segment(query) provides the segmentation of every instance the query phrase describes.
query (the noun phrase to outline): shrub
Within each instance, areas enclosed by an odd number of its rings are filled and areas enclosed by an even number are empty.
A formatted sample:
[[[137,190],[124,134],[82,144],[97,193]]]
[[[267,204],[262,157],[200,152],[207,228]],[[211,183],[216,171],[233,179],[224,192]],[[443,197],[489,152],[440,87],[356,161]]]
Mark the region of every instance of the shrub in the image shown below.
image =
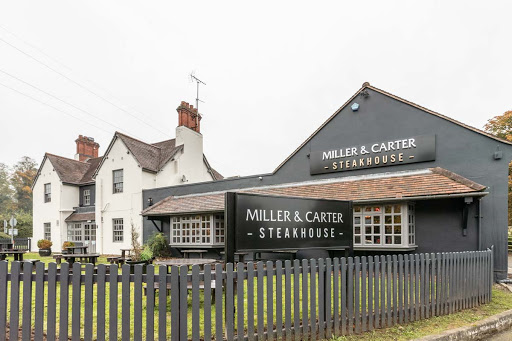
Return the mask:
[[[10,237],[9,235],[2,232],[0,232],[0,239],[11,239],[11,235]]]
[[[147,243],[147,245],[150,249],[151,250],[154,257],[169,257],[171,253],[170,252],[170,248],[169,243],[166,237],[163,233],[156,233],[158,234],[153,234],[149,239]]]
[[[68,248],[66,247],[71,247],[75,246],[74,242],[69,241],[65,241],[62,245],[62,249],[65,250]]]
[[[153,258],[153,254],[151,250],[148,245],[146,245],[140,255],[140,260],[145,261],[149,261]]]
[[[38,248],[42,250],[46,250],[50,249],[52,245],[53,245],[51,241],[44,239],[42,239],[37,242],[37,244]]]

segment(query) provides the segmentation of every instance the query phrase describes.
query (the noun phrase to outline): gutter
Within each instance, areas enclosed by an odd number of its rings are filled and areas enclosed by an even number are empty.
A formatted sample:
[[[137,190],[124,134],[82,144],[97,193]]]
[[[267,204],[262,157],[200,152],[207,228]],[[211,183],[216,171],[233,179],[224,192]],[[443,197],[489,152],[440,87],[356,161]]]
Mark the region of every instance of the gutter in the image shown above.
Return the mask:
[[[415,196],[399,198],[370,199],[354,200],[352,202],[356,204],[369,203],[393,202],[399,201],[416,200],[414,201],[423,200],[441,199],[450,198],[473,197],[481,197],[485,196],[489,194],[489,192],[467,192],[469,193],[445,194],[440,195],[422,196]]]

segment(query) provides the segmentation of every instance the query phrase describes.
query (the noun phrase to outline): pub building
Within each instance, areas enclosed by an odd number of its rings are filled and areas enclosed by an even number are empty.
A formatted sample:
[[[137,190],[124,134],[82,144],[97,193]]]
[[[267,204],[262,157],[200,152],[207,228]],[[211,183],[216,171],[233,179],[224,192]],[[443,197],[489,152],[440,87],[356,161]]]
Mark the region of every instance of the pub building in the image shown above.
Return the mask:
[[[225,192],[231,192],[305,198],[344,200],[352,200],[353,250],[354,255],[366,255],[400,253],[431,253],[487,249],[493,246],[495,279],[501,279],[507,276],[507,233],[508,165],[512,158],[512,147],[511,143],[372,86],[366,83],[271,173],[206,182],[143,190],[144,240],[156,231],[165,232],[176,255],[185,250],[198,250],[205,257],[222,257],[225,241]],[[288,238],[308,238],[308,232],[304,235],[288,231]],[[258,253],[259,257],[278,258],[273,254]],[[263,230],[264,238],[269,238],[270,230]],[[283,231],[280,236],[285,246],[286,238]],[[253,259],[253,253],[245,255],[245,259]],[[274,229],[272,238],[278,238]]]

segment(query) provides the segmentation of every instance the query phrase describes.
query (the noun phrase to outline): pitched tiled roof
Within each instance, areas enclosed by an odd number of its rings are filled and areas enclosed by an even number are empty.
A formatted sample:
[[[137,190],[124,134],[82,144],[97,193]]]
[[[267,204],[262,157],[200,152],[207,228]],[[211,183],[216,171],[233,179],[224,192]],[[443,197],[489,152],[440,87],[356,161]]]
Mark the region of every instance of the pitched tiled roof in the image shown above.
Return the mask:
[[[163,168],[171,158],[175,156],[179,151],[183,150],[183,145],[176,146],[176,140],[172,139],[156,143],[150,144],[144,142],[118,132],[116,132],[116,137],[119,137],[123,142],[143,169],[153,172],[157,172]],[[203,154],[203,158],[214,180],[218,180],[223,179],[222,175],[212,169]]]
[[[85,184],[93,182],[92,177],[103,157],[94,158],[84,162],[55,155],[46,153],[44,158],[49,160],[62,182],[77,185]]]
[[[90,221],[95,221],[95,213],[93,212],[89,212],[87,213],[73,213],[65,219],[65,222],[71,222]]]
[[[437,195],[449,195],[478,192],[483,191],[486,187],[447,170],[440,168],[432,168],[419,171],[415,171],[379,174],[375,176],[357,177],[350,177],[313,182],[302,184],[298,183],[247,189],[235,190],[239,192],[282,196],[360,201],[364,200],[405,199],[412,197],[427,197]],[[143,211],[142,215],[158,215],[182,213],[224,211],[224,192],[202,194],[177,197],[168,197]]]

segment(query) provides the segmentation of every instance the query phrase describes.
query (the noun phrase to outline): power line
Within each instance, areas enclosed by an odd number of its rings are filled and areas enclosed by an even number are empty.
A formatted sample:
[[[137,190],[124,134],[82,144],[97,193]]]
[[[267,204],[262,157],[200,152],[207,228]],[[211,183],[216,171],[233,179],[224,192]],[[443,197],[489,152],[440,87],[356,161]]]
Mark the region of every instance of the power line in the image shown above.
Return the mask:
[[[90,125],[107,133],[110,135],[112,133],[100,127],[82,119],[62,110],[58,108],[40,100],[35,98],[20,91],[11,87],[0,82],[0,85],[17,93],[29,98],[33,100],[49,107],[60,112],[72,117],[78,120]]]
[[[32,48],[61,66],[69,71],[73,72],[73,68],[67,65],[61,61],[51,56],[45,52],[40,48],[34,44],[33,44],[22,38],[18,35],[4,27],[5,26],[0,25],[0,29],[1,29]],[[121,100],[115,96],[108,90],[94,82],[93,82],[86,78],[84,83],[89,83],[94,87],[98,88],[111,97],[121,103]],[[129,105],[124,104],[125,107],[127,107],[136,113],[148,119],[148,116],[136,109]],[[164,131],[163,133],[167,135]]]
[[[0,68],[0,72],[6,74],[6,75],[15,79],[51,97],[76,109],[92,117],[105,123],[112,127],[116,130],[124,131],[127,132],[126,130],[114,125],[111,123],[85,110],[54,95],[38,87],[23,80],[18,77],[11,74],[1,69]],[[128,132],[129,134],[140,139],[140,138],[135,135]]]
[[[1,29],[5,31],[17,39],[21,41],[25,44],[29,46],[53,61],[63,67],[69,70],[71,70],[71,68],[67,66],[66,65],[55,58],[51,56],[46,53],[40,48],[33,44],[23,39],[19,36],[6,28],[4,26],[0,25],[0,29]]]
[[[109,100],[78,82],[74,80],[52,67],[41,61],[35,57],[24,51],[0,37],[0,41],[1,41],[11,47],[35,61],[39,63],[52,71],[88,92],[96,96],[106,102],[110,104],[134,118],[143,123],[149,127],[156,130],[165,135],[168,136],[168,134],[153,126],[121,107]]]

